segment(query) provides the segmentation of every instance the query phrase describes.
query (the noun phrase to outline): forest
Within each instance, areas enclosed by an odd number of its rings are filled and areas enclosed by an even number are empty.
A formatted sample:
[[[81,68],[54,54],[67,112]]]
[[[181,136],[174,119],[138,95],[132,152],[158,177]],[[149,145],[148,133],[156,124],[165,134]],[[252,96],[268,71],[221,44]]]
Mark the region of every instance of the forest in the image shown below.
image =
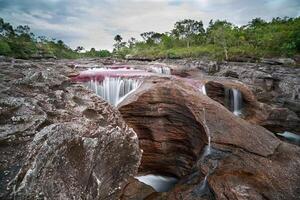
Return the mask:
[[[107,57],[112,54],[107,50],[100,50],[98,51],[92,48],[88,51],[84,51],[84,47],[80,46],[73,50],[69,47],[61,40],[54,39],[50,39],[44,36],[35,36],[31,31],[29,25],[20,25],[15,28],[9,23],[0,18],[0,55],[8,56],[12,57],[25,59],[36,58],[66,58],[70,59],[88,57]]]
[[[120,35],[115,35],[114,53],[121,57],[129,56],[134,57],[159,58],[171,58],[206,57],[219,60],[235,60],[239,58],[249,58],[258,59],[264,57],[293,57],[300,53],[300,18],[286,18],[274,18],[269,22],[259,18],[252,19],[248,24],[241,26],[237,26],[230,22],[218,20],[209,22],[209,25],[205,28],[202,21],[187,19],[176,22],[173,29],[166,33],[146,32],[141,34],[142,41],[132,38],[125,43]]]
[[[93,48],[86,50],[80,45],[75,49],[71,49],[61,40],[47,38],[44,36],[35,36],[31,31],[29,25],[20,25],[15,28],[9,23],[0,18],[0,55],[2,55],[25,59],[42,57],[55,58],[69,58],[100,57],[107,57],[111,56],[123,58],[147,58],[151,59],[164,58],[187,58],[206,57],[217,60],[237,60],[241,58],[247,58],[256,59],[268,57],[293,57],[299,55],[300,49],[300,17],[294,18],[275,18],[268,22],[260,18],[256,18],[252,20],[247,24],[242,26],[237,26],[227,21],[216,20],[216,21],[211,20],[206,28],[202,21],[187,19],[176,22],[173,29],[168,32],[162,33],[151,31],[140,34],[142,41],[132,37],[126,42],[121,35],[116,35],[114,39],[115,41],[114,48],[112,53],[107,50],[97,50]]]

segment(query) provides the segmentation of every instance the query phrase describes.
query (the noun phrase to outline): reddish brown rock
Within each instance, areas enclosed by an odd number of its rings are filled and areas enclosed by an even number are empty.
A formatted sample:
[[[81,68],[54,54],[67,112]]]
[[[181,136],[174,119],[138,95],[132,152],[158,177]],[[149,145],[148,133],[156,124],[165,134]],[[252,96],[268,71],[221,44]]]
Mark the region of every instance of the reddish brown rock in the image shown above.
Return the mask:
[[[120,198],[122,200],[140,200],[145,199],[154,193],[156,193],[156,192],[152,187],[145,184],[141,182],[134,178],[130,178],[124,188],[122,192],[122,194]]]
[[[300,120],[295,113],[286,108],[279,107],[272,105],[268,105],[264,103],[259,102],[254,94],[250,88],[246,85],[240,82],[221,79],[210,81],[206,81],[206,84],[205,84],[208,96],[221,104],[225,107],[225,88],[232,88],[240,90],[242,94],[243,106],[242,115],[241,117],[251,123],[260,125],[266,128],[274,133],[278,133],[286,131],[289,131],[300,134]]]
[[[175,188],[166,193],[155,193],[147,198],[152,199],[262,199],[298,199],[300,187],[300,148],[280,141],[273,134],[262,127],[255,125],[235,116],[220,104],[206,96],[202,94],[188,83],[177,78],[169,78],[153,78],[146,80],[136,92],[119,105],[119,109],[124,119],[137,133],[140,140],[140,146],[143,150],[142,162],[139,170],[143,173],[171,174],[176,176],[180,179]],[[203,158],[204,147],[208,142],[209,134],[211,138],[212,145],[211,154]],[[208,173],[207,188],[203,190],[203,179]],[[204,123],[203,107],[206,111],[206,123]]]

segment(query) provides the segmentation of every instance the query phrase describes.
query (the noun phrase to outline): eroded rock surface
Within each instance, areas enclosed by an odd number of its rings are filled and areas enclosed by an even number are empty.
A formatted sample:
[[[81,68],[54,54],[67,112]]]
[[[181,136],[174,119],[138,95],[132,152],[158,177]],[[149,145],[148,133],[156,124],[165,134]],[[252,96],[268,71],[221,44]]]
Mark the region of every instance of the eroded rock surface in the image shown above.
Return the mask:
[[[257,124],[262,126],[274,133],[279,133],[287,131],[295,132],[296,133],[300,133],[300,119],[296,113],[287,108],[274,105],[268,105],[267,103],[259,102],[256,96],[250,88],[250,87],[243,83],[238,81],[228,80],[221,78],[211,80],[208,78],[205,85],[207,94],[209,97],[226,107],[225,88],[233,88],[239,90],[242,94],[242,113],[240,117],[254,124]]]
[[[269,124],[264,126],[281,132],[286,126],[281,127],[280,121],[285,120],[283,121],[295,120],[295,116],[297,116],[299,121],[300,116],[300,68],[292,64],[294,63],[280,62],[274,62],[270,63],[266,62],[257,63],[241,62],[218,62],[193,59],[194,60],[186,59],[182,59],[180,60],[161,60],[160,62],[170,65],[174,69],[172,73],[180,76],[200,80],[206,75],[214,77],[224,77],[228,80],[238,80],[249,86],[256,98],[260,102],[265,103],[275,109],[270,114],[270,120],[274,122],[273,124]],[[299,122],[297,127],[291,122],[294,127],[289,129],[293,132],[299,134]],[[276,59],[280,61],[284,59]]]
[[[180,180],[174,189],[166,193],[155,193],[149,196],[148,199],[298,199],[300,192],[300,147],[280,141],[271,132],[260,126],[254,125],[240,118],[235,116],[219,103],[204,95],[184,80],[172,77],[167,78],[153,78],[146,80],[136,92],[119,105],[119,109],[125,120],[137,133],[140,140],[140,147],[144,150],[139,173],[171,174],[177,176]],[[211,148],[208,154],[205,149],[210,135],[211,139]],[[207,175],[207,186],[202,182]],[[205,109],[205,120],[203,109]]]
[[[7,199],[118,199],[122,189],[127,183],[127,179],[135,174],[139,165],[141,153],[139,149],[137,136],[123,121],[118,112],[100,98],[80,85],[69,82],[68,75],[76,73],[63,61],[43,61],[33,62],[20,60],[8,59],[1,62],[0,81],[0,151],[1,157],[0,174],[0,199]]]

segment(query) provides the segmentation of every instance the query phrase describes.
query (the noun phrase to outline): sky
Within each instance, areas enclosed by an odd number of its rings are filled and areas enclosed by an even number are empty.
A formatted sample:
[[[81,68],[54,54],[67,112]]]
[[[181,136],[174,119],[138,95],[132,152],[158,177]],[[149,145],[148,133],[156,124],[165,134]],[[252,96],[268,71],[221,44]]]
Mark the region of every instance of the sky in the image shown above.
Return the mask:
[[[0,17],[14,25],[29,25],[33,33],[51,38],[61,39],[72,48],[82,46],[87,49],[91,48],[112,50],[114,41],[112,40],[116,34],[120,34],[126,42],[131,36],[140,39],[140,33],[149,31],[162,32],[170,31],[176,21],[187,19],[202,20],[205,26],[212,19],[226,20],[238,25],[244,25],[252,19],[258,17],[262,18],[266,20],[270,20],[274,17],[296,17],[300,16],[300,0],[0,0]]]

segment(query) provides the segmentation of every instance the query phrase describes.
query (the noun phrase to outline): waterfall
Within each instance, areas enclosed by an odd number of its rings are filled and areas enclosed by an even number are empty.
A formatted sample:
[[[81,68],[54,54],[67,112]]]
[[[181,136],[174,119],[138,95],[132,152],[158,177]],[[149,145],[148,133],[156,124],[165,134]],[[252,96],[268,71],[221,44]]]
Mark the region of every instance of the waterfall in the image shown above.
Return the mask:
[[[154,66],[150,68],[152,69],[151,70],[152,72],[162,74],[171,75],[171,71],[169,67],[159,66],[161,67]]]
[[[201,193],[205,193],[208,187],[208,183],[207,180],[209,173],[205,176],[205,177],[203,181],[202,181],[198,192]]]
[[[152,187],[158,192],[166,192],[173,188],[174,186],[178,181],[179,180],[173,177],[169,177],[156,175],[148,174],[150,175],[140,176],[134,177],[139,180],[139,181],[151,186]]]
[[[202,85],[201,92],[205,95],[207,96],[207,93],[205,85],[206,84]]]
[[[205,156],[209,155],[211,151],[211,138],[210,131],[207,125],[206,120],[206,111],[204,107],[203,110],[203,118],[204,118],[203,122],[203,126],[207,135],[208,139],[208,145],[206,149],[205,150]]]
[[[100,96],[111,104],[115,106],[116,106],[126,97],[132,92],[138,88],[141,84],[141,81],[137,79],[126,78],[122,77],[105,77],[104,80],[100,81],[93,79],[88,82],[84,83],[89,89],[94,90],[96,94]]]
[[[239,116],[243,113],[241,111],[242,109],[242,94],[239,90],[231,88],[225,88],[225,104],[228,109],[234,113],[234,115]]]

